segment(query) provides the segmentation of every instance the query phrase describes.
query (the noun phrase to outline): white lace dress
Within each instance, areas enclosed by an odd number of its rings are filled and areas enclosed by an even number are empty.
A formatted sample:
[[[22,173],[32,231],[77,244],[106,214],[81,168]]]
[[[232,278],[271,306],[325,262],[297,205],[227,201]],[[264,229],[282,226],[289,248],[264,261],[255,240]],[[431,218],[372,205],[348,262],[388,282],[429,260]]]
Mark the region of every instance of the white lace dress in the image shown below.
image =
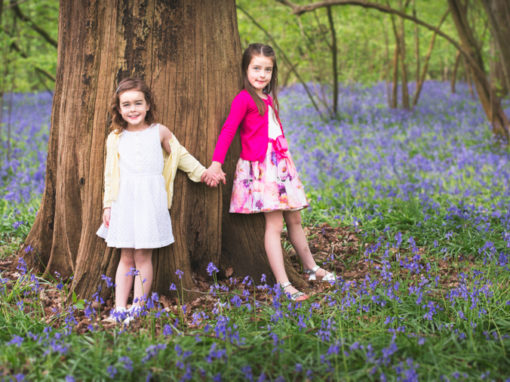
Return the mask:
[[[166,246],[174,242],[170,217],[167,205],[167,194],[162,173],[164,164],[162,148],[160,142],[159,127],[156,123],[144,130],[133,132],[125,131],[121,134],[119,142],[119,160],[120,178],[118,198],[112,203],[109,229],[102,224],[97,232],[97,236],[103,237],[109,247],[124,248],[158,248]]]

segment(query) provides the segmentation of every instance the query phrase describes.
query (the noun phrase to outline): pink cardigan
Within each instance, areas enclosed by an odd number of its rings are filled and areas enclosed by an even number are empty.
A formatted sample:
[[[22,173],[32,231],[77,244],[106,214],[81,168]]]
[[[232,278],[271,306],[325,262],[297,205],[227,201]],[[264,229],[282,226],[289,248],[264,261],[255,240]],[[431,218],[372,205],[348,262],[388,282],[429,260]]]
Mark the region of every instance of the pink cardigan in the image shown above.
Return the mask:
[[[260,115],[255,102],[249,93],[244,89],[236,95],[232,102],[230,112],[221,130],[215,149],[212,160],[223,163],[228,150],[240,124],[241,126],[240,134],[241,144],[241,149],[240,158],[250,161],[263,161],[267,150],[268,140],[268,111],[267,107],[264,115]],[[266,105],[273,107],[272,97],[268,96],[266,100],[263,100]],[[277,115],[278,122],[281,128],[281,123]]]

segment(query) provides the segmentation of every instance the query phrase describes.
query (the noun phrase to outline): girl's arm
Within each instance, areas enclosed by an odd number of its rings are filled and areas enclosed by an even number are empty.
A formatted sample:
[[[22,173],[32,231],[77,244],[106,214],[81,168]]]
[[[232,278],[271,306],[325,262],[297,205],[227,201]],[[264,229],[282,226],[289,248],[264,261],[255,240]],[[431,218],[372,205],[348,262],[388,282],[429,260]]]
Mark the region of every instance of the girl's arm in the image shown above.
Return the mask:
[[[106,156],[104,174],[104,185],[103,208],[103,212],[102,221],[106,228],[108,228],[110,220],[111,212],[111,206],[113,197],[112,194],[112,182],[114,182],[113,178],[114,166],[113,161],[115,153],[114,152],[114,142],[117,137],[113,135],[115,133],[110,133],[107,139],[106,146]]]
[[[232,102],[229,114],[221,130],[215,149],[212,160],[221,164],[223,163],[228,150],[239,126],[245,117],[248,110],[248,103],[251,97],[246,91],[242,91],[236,96]]]
[[[245,116],[248,110],[248,102],[251,97],[247,92],[243,91],[236,96],[232,102],[229,114],[223,126],[218,139],[213,156],[212,162],[207,171],[216,180],[226,184],[226,174],[223,172],[222,167],[225,157],[238,128]]]
[[[187,173],[188,177],[192,180],[196,182],[200,181],[205,183],[211,187],[215,187],[221,181],[225,182],[224,175],[226,174],[221,174],[211,173],[211,171],[207,169],[194,157],[188,152],[184,146],[180,145],[175,137],[173,138],[177,143],[176,149],[173,155],[178,155],[178,169]]]
[[[159,124],[159,132],[161,144],[164,150],[169,154],[171,153],[170,143],[169,143],[172,136],[172,134],[168,128],[166,126]]]
[[[106,146],[106,156],[104,172],[104,184],[103,207],[105,209],[111,207],[114,198],[113,195],[112,184],[115,180],[114,179],[114,162],[115,140],[117,138],[114,133],[110,133],[107,139]]]

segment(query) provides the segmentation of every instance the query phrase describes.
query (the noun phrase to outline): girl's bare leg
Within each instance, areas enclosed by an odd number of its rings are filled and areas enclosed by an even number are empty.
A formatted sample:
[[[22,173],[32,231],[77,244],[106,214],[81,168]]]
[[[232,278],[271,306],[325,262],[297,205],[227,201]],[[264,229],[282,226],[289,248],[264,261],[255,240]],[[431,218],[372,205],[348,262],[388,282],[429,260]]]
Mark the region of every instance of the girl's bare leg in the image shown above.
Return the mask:
[[[282,284],[289,281],[285,270],[281,242],[281,234],[283,227],[283,218],[282,211],[272,211],[264,214],[265,218],[265,227],[264,244],[272,272],[278,283]],[[296,293],[298,291],[292,286],[285,288],[285,292],[292,294]]]
[[[133,276],[127,274],[135,267],[134,254],[134,249],[130,248],[121,248],[121,255],[115,278],[115,308],[126,308],[128,299],[133,283]]]
[[[283,216],[286,223],[290,241],[297,253],[305,269],[311,269],[316,266],[315,260],[314,260],[310,250],[306,236],[302,227],[301,216],[300,211],[284,211]],[[322,277],[326,275],[326,271],[322,268],[317,271],[317,276]]]
[[[133,300],[134,304],[138,305],[142,305],[142,302],[146,299],[150,292],[153,277],[152,254],[152,249],[136,249],[134,252],[134,261],[136,265],[136,268],[139,272],[135,279],[134,286],[134,296]]]

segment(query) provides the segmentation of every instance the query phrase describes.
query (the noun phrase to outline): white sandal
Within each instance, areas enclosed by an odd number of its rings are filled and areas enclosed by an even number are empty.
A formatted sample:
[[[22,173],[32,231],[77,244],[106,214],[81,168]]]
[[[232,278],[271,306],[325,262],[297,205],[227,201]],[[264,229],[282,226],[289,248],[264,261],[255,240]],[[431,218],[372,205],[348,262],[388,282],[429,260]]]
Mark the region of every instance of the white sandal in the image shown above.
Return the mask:
[[[308,275],[308,281],[329,282],[333,282],[337,279],[336,278],[335,274],[327,271],[325,271],[325,275],[321,277],[317,275],[317,271],[322,268],[318,265],[317,265],[311,269],[307,269],[303,272]]]
[[[128,310],[124,307],[120,307],[112,309],[109,316],[103,320],[104,322],[113,323],[119,323],[123,321],[126,317],[128,313]]]
[[[285,292],[285,289],[290,286],[292,286],[293,285],[289,282],[285,282],[285,283],[280,284],[281,287],[284,291],[287,296],[293,301],[298,302],[306,300],[310,297],[304,293],[300,291],[298,291],[292,294]]]

